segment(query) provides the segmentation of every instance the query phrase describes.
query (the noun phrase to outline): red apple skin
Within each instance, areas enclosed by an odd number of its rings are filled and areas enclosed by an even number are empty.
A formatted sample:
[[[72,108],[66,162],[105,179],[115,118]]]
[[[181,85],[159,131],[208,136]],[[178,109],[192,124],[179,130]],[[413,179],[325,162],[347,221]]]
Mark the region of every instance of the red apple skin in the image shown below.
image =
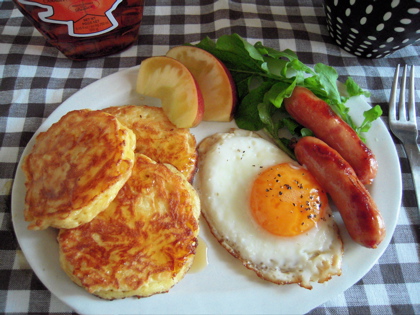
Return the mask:
[[[231,121],[233,119],[236,108],[238,101],[236,86],[236,85],[230,72],[223,62],[216,58],[220,63],[227,76],[229,81],[229,85],[231,89],[232,101],[232,106],[231,110],[230,119]]]
[[[200,48],[192,46],[178,46],[169,50],[166,55],[178,60],[188,68],[196,79],[203,95],[205,108],[204,113],[203,120],[208,121],[221,121],[223,122],[232,121],[237,102],[237,94],[236,87],[230,72],[220,60],[208,52]]]
[[[173,124],[179,128],[191,128],[196,126],[202,121],[204,110],[204,103],[202,94],[199,85],[191,72],[180,62],[172,58],[164,56],[157,56],[145,59],[140,66],[137,81],[137,92],[144,95],[154,97],[160,99],[165,113]]]
[[[194,127],[198,126],[203,119],[205,110],[205,105],[203,96],[197,81],[195,78],[193,78],[196,86],[197,94],[197,104],[198,102],[197,108],[197,112],[196,117],[191,127],[191,128]]]

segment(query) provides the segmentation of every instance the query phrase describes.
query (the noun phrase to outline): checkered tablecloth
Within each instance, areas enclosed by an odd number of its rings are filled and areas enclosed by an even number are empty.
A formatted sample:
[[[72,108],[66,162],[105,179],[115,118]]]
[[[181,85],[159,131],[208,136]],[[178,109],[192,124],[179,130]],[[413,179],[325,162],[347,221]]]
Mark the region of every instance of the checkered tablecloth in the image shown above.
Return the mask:
[[[246,39],[253,41],[261,40],[265,45],[278,49],[289,48],[296,51],[302,61],[311,66],[319,62],[331,65],[337,69],[341,77],[351,76],[365,89],[371,91],[371,102],[380,105],[384,112],[383,120],[387,124],[388,102],[394,69],[397,64],[412,64],[420,66],[420,44],[407,47],[383,59],[370,60],[357,58],[336,46],[328,34],[321,0],[256,1],[240,1],[214,0],[192,1],[146,0],[146,6],[138,43],[124,52],[111,56],[90,61],[74,62],[67,59],[55,49],[45,44],[43,37],[39,34],[14,6],[11,0],[1,0],[0,5],[0,239],[0,312],[11,313],[72,313],[71,309],[65,305],[44,287],[25,260],[14,234],[11,217],[11,190],[18,162],[25,147],[42,122],[64,101],[76,92],[93,82],[115,72],[138,65],[145,57],[164,54],[170,47],[189,42],[196,42],[205,36],[215,39],[224,34],[237,33]],[[403,194],[400,214],[395,232],[390,244],[380,259],[362,279],[343,293],[332,297],[330,301],[312,310],[310,314],[420,314],[420,275],[419,254],[420,226],[419,211],[414,192],[412,177],[407,159],[401,144],[394,138],[402,169]],[[420,87],[420,67],[419,68],[416,85]],[[420,95],[418,91],[416,95],[418,105]]]

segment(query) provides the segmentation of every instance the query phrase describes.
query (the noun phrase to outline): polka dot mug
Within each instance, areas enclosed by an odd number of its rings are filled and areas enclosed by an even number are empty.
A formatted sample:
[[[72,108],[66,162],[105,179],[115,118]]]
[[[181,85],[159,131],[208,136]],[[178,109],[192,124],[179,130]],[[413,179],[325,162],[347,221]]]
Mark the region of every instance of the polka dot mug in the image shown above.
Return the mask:
[[[397,50],[412,44],[420,39],[420,0],[325,0],[324,6],[327,23],[327,28],[331,36],[336,43],[345,50],[357,56],[367,58],[380,58],[385,57]]]

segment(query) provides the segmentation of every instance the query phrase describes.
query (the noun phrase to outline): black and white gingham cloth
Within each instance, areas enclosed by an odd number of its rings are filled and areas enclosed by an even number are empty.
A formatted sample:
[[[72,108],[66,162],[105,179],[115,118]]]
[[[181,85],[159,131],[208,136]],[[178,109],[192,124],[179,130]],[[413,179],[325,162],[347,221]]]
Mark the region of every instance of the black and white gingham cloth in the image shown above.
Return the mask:
[[[0,238],[0,312],[11,313],[72,313],[71,309],[56,298],[40,282],[27,263],[18,245],[11,222],[11,189],[17,165],[23,150],[33,134],[54,109],[71,95],[95,81],[123,69],[138,65],[145,57],[164,54],[172,46],[198,41],[205,36],[215,39],[225,34],[236,33],[251,41],[261,40],[266,45],[278,49],[289,48],[297,52],[301,60],[312,67],[318,61],[335,67],[343,78],[351,76],[365,89],[372,91],[371,102],[381,106],[384,112],[383,120],[387,122],[388,102],[394,69],[397,64],[413,64],[419,66],[420,44],[413,45],[382,59],[360,59],[338,48],[328,34],[321,0],[247,1],[208,0],[198,1],[147,0],[138,43],[128,50],[119,54],[91,61],[75,62],[68,60],[55,49],[47,45],[42,37],[21,14],[10,0],[1,0],[0,5]],[[351,288],[309,312],[313,314],[420,314],[420,274],[419,255],[420,221],[409,165],[402,147],[394,137],[402,168],[403,192],[401,211],[393,238],[385,253],[367,274]],[[415,84],[420,87],[419,72]],[[420,101],[420,93],[416,92],[416,100]]]

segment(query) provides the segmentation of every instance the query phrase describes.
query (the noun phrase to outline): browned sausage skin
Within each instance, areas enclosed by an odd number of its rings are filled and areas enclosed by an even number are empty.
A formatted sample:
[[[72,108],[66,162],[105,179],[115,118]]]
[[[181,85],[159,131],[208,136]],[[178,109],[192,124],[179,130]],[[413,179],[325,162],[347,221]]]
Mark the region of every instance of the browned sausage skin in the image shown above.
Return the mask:
[[[361,141],[356,132],[333,111],[327,103],[320,99],[309,90],[303,87],[296,87],[290,98],[285,99],[285,107],[287,111],[297,122],[313,131],[315,135],[340,153],[347,162],[352,166],[360,180],[364,184],[371,184],[377,173],[377,162],[375,157],[371,150]]]
[[[345,224],[346,228],[353,240],[362,245],[369,248],[376,248],[384,238],[386,233],[384,223],[381,215],[373,199],[368,191],[358,178],[352,167],[347,162],[338,152],[319,139],[312,137],[303,137],[297,143],[295,149],[295,154],[299,163],[307,167],[309,171],[313,174],[323,188],[327,191],[340,213]]]

